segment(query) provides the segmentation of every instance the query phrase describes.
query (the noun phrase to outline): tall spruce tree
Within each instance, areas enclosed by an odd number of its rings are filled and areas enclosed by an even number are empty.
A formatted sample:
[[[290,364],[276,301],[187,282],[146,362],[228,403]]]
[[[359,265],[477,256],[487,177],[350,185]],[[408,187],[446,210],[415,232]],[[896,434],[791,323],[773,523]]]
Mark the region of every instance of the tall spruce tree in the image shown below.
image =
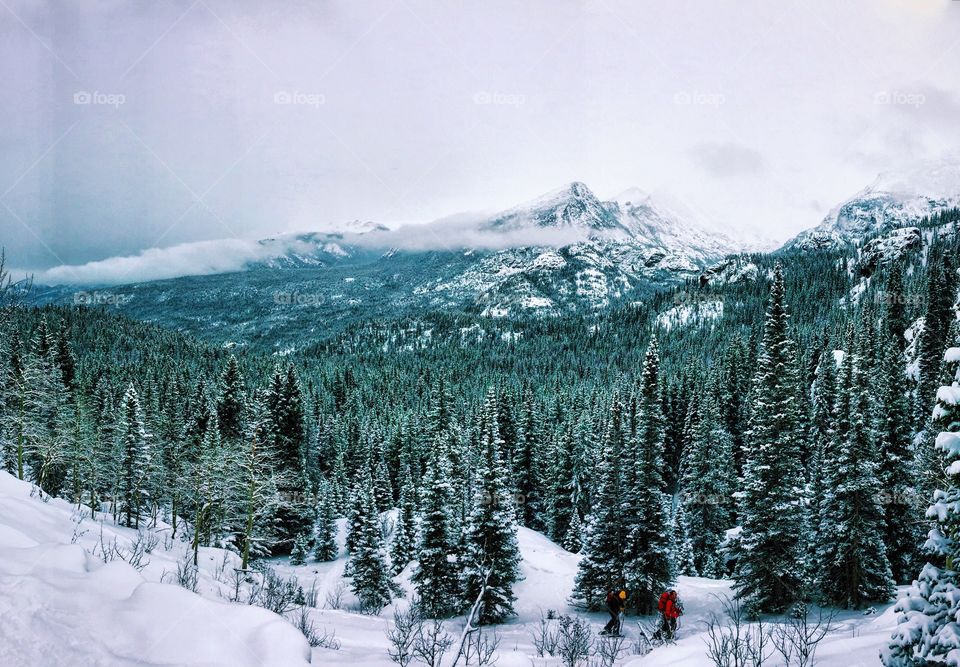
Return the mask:
[[[236,441],[245,436],[245,424],[244,424],[246,404],[244,379],[235,356],[231,354],[220,378],[219,387],[219,394],[216,409],[221,437],[228,441]]]
[[[879,448],[879,468],[877,473],[884,513],[884,540],[893,578],[896,583],[907,583],[913,575],[919,554],[920,531],[915,516],[917,498],[909,403],[905,388],[905,359],[896,340],[888,336],[882,348],[882,354],[875,375],[873,422]]]
[[[315,558],[321,562],[327,562],[335,560],[338,556],[337,533],[331,485],[326,481],[321,484],[319,491],[319,498],[320,504],[318,509],[317,528],[315,544]]]
[[[753,408],[744,447],[744,475],[741,482],[740,501],[741,532],[735,576],[736,595],[745,602],[752,613],[782,611],[802,596],[805,570],[804,555],[805,522],[804,485],[799,438],[796,397],[797,365],[795,346],[790,337],[782,266],[778,264],[774,270],[764,328],[762,347],[753,384]]]
[[[870,396],[868,342],[873,332],[866,315],[861,321],[854,348],[843,359],[839,389],[846,394],[837,401],[838,409],[848,411],[838,418],[846,425],[837,436],[838,440],[828,449],[823,461],[825,479],[824,493],[819,510],[819,529],[816,553],[818,575],[817,586],[820,596],[831,604],[857,608],[874,601],[885,602],[891,597],[894,589],[883,537],[884,529],[883,512],[880,502],[880,484],[877,477],[879,453],[868,422],[870,413]]]
[[[404,465],[403,478],[401,484],[400,499],[391,547],[391,560],[395,573],[402,571],[410,561],[416,557],[416,489],[408,467]]]
[[[926,543],[929,559],[908,595],[900,599],[896,607],[900,615],[889,646],[880,656],[887,667],[916,667],[922,665],[949,665],[957,662],[957,619],[960,615],[960,575],[955,567],[960,560],[960,347],[948,348],[944,357],[949,375],[949,384],[939,389],[932,420],[940,431],[934,446],[942,453],[945,463],[942,487],[934,493],[932,503],[925,514],[937,523]]]
[[[616,394],[612,402],[602,449],[602,458],[598,466],[596,476],[598,487],[592,509],[586,524],[584,541],[573,593],[575,600],[594,610],[602,609],[607,591],[625,585],[625,545],[628,537],[621,480],[621,455],[626,444],[623,426],[623,405]]]
[[[726,531],[733,527],[732,506],[734,499],[734,481],[733,440],[721,422],[717,401],[711,396],[707,396],[702,404],[703,414],[693,435],[689,454],[686,458],[681,506],[685,508],[696,571],[704,576],[721,577],[724,573],[724,560],[721,550]]]
[[[375,505],[372,490],[372,479],[367,475],[359,492],[360,518],[349,563],[349,571],[351,578],[351,589],[358,599],[363,610],[368,613],[376,613],[390,602],[393,590],[385,546],[381,534],[380,518]]]
[[[460,582],[461,565],[457,557],[457,538],[452,526],[451,508],[454,504],[455,494],[451,478],[450,461],[448,451],[449,435],[440,431],[431,447],[424,487],[424,497],[421,508],[419,542],[417,548],[417,565],[410,579],[416,589],[422,612],[430,618],[441,618],[449,616],[459,611],[461,605]]]
[[[480,603],[476,618],[479,623],[499,623],[514,614],[513,605],[515,598],[512,587],[520,578],[520,556],[517,538],[514,497],[507,483],[508,478],[501,456],[503,445],[499,430],[500,420],[496,393],[491,388],[486,397],[481,414],[479,464],[476,475],[472,510],[467,521],[465,534],[464,603],[469,604],[479,599]]]
[[[133,383],[129,384],[122,400],[120,411],[121,418],[118,429],[122,454],[120,486],[121,509],[126,527],[139,527],[144,490],[143,485],[145,471],[149,462],[148,437],[144,427],[138,395]]]
[[[665,502],[663,471],[663,458],[665,427],[661,398],[659,345],[654,337],[649,344],[641,374],[638,396],[637,433],[633,444],[633,483],[615,494],[624,498],[622,509],[626,542],[618,546],[626,552],[625,583],[637,612],[645,615],[656,610],[658,595],[672,583],[676,569],[670,547],[671,538],[669,502]]]

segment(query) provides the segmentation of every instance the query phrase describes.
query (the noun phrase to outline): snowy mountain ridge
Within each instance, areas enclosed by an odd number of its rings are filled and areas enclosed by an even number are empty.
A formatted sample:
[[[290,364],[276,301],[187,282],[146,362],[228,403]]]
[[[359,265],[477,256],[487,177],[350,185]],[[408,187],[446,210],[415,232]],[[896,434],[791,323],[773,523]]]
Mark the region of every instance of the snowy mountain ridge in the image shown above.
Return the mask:
[[[938,160],[924,162],[903,169],[881,173],[873,183],[833,208],[819,225],[803,232],[786,243],[784,248],[806,250],[833,248],[851,244],[859,245],[867,236],[917,224],[922,219],[943,210],[960,206],[960,157],[952,156]]]

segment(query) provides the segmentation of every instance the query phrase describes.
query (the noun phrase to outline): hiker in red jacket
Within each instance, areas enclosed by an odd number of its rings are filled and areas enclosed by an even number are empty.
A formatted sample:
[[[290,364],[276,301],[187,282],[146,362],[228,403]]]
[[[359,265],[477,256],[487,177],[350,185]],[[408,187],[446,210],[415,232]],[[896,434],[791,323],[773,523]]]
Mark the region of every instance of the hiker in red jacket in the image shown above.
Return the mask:
[[[659,599],[658,605],[658,609],[661,615],[661,627],[657,634],[657,638],[667,641],[671,641],[674,637],[676,632],[679,616],[683,614],[683,610],[675,590],[671,589],[662,593]]]

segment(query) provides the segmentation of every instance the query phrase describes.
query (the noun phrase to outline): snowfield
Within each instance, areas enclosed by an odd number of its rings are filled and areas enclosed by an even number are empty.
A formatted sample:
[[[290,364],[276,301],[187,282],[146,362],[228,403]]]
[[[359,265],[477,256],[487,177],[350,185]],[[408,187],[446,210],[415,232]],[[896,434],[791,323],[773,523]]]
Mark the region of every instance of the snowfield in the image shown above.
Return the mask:
[[[203,550],[201,596],[176,585],[158,583],[165,573],[175,571],[177,559],[187,546],[178,542],[167,552],[161,543],[146,558],[151,562],[140,572],[120,559],[107,563],[91,554],[101,538],[100,524],[87,518],[79,522],[74,507],[61,499],[42,500],[31,492],[31,485],[0,471],[0,619],[0,664],[14,666],[220,665],[293,667],[310,664],[310,648],[302,634],[290,623],[263,608],[228,603],[214,594],[213,573],[220,550]],[[137,532],[103,523],[103,544],[128,545]]]
[[[231,574],[240,561],[228,550],[201,548],[198,594],[175,585],[173,576],[189,545],[169,538],[169,525],[148,533],[159,538],[140,571],[119,559],[104,563],[102,545],[116,544],[127,553],[138,532],[113,525],[109,515],[97,522],[62,499],[41,498],[31,485],[0,471],[0,629],[0,664],[18,666],[211,665],[295,667],[299,665],[391,666],[386,635],[394,607],[409,604],[403,598],[373,617],[352,612],[355,601],[342,577],[346,559],[293,567],[283,558],[270,563],[283,578],[294,574],[305,589],[316,588],[318,608],[309,611],[318,629],[335,635],[340,649],[311,648],[299,630],[286,619],[262,608],[228,601],[233,588]],[[532,628],[547,611],[585,616],[597,632],[606,620],[605,614],[584,614],[567,603],[580,557],[565,551],[539,533],[521,527],[519,535],[524,580],[516,586],[518,617],[496,629],[500,636],[499,667],[533,665]],[[686,609],[677,644],[657,648],[645,656],[625,655],[620,664],[636,667],[689,667],[709,665],[704,642],[704,621],[722,609],[719,596],[730,595],[730,581],[681,576],[677,587]],[[817,664],[826,667],[858,667],[879,664],[878,652],[887,642],[897,621],[890,604],[871,615],[849,611],[839,614],[835,629],[821,644]],[[638,637],[637,618],[627,618],[626,633],[631,647]],[[459,637],[463,618],[450,620],[447,632]],[[409,594],[410,565],[398,579]],[[340,521],[342,552],[344,521]]]

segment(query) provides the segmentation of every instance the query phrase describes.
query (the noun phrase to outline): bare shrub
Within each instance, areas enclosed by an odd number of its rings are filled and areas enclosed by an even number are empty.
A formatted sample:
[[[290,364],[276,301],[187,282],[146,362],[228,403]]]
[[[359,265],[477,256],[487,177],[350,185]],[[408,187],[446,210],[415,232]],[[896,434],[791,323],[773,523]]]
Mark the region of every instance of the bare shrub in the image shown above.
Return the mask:
[[[74,527],[71,539],[71,544],[76,544],[89,530],[81,530],[82,523],[86,517],[86,513],[82,511],[75,511],[72,516]]]
[[[806,603],[799,603],[787,614],[782,622],[777,625],[773,633],[773,644],[784,660],[785,667],[813,667],[819,644],[832,628],[836,612],[818,608],[815,618]]]
[[[324,605],[326,609],[337,610],[341,610],[343,607],[343,600],[346,589],[346,585],[342,582],[338,582],[334,589],[329,591],[325,595]]]
[[[340,641],[337,639],[334,631],[329,631],[324,628],[318,632],[316,641],[317,641],[316,647],[332,650],[338,650],[342,647]]]
[[[293,621],[294,625],[298,628],[307,640],[311,647],[326,648],[339,651],[340,643],[335,637],[333,632],[318,629],[311,617],[309,609],[305,604],[297,608],[294,614]]]
[[[195,593],[198,591],[199,579],[199,568],[193,564],[190,552],[186,552],[182,558],[177,562],[176,571],[172,575],[166,572],[161,576],[161,581],[172,581],[182,587]]]
[[[480,667],[496,665],[497,660],[496,653],[502,637],[495,631],[485,631],[478,628],[469,634],[462,648],[462,655],[465,665],[476,665]]]
[[[106,540],[103,533],[103,527],[101,523],[99,542],[94,547],[91,553],[107,563],[119,560],[126,562],[139,571],[141,571],[149,564],[150,560],[146,558],[148,541],[143,532],[139,532],[137,538],[130,542],[129,550],[121,547],[116,536],[111,540]]]
[[[414,643],[414,655],[428,667],[440,667],[443,656],[453,644],[453,638],[444,630],[442,622],[436,619],[425,620],[421,624]]]
[[[750,623],[745,610],[738,600],[725,597],[718,599],[723,603],[724,617],[719,617],[714,613],[707,622],[707,631],[705,641],[709,658],[715,667],[762,667],[771,656],[773,652],[771,645],[771,633],[760,618],[754,625]]]
[[[304,590],[304,601],[306,606],[315,608],[318,606],[319,592],[316,579],[314,579],[308,589]]]
[[[548,612],[547,616],[542,615],[537,625],[530,632],[531,638],[538,657],[556,656],[557,646],[559,639],[559,633],[556,627],[556,624]]]
[[[392,622],[387,631],[387,638],[390,643],[388,654],[392,661],[402,667],[407,667],[416,655],[415,650],[416,641],[422,630],[423,619],[418,612],[415,605],[411,605],[406,611],[395,609]]]
[[[296,577],[291,577],[285,580],[280,577],[270,568],[263,567],[261,581],[255,583],[251,590],[248,604],[257,605],[281,615],[285,615],[297,607],[304,604],[303,590],[298,584]]]
[[[622,634],[617,636],[608,636],[595,643],[594,653],[594,657],[591,661],[591,667],[613,667],[616,663],[628,650],[626,639]]]
[[[561,615],[558,620],[558,632],[557,653],[565,667],[577,667],[586,662],[590,654],[593,643],[592,631],[586,621],[578,617],[573,617],[566,615]]]
[[[153,532],[148,532],[140,531],[138,539],[143,539],[143,549],[146,554],[151,554],[156,547],[160,544],[160,536]]]

